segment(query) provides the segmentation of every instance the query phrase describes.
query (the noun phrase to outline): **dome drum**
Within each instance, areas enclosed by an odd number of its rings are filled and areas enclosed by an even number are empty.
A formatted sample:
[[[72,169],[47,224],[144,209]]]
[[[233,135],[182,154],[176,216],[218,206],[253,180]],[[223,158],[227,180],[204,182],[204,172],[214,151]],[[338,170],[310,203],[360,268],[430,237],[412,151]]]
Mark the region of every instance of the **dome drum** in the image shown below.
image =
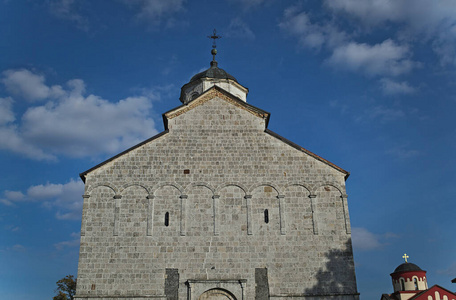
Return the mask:
[[[218,86],[228,92],[245,102],[248,93],[248,89],[237,82],[236,78],[228,73],[224,70],[218,67],[217,61],[213,60],[210,64],[210,68],[193,76],[189,83],[185,84],[181,89],[180,101],[184,104],[186,104],[194,99],[207,90],[214,86]]]
[[[416,265],[415,264],[406,262],[398,266],[393,273],[389,274],[392,278],[393,287],[395,292],[402,291],[417,291],[429,289],[428,288],[426,276],[426,272]]]

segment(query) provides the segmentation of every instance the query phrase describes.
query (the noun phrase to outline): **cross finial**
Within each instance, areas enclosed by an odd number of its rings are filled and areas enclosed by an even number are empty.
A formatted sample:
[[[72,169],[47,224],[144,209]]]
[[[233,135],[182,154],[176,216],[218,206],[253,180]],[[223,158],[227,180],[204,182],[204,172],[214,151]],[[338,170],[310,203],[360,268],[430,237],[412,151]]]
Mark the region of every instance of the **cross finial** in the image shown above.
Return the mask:
[[[407,263],[407,260],[409,257],[405,252],[404,255],[401,257],[404,258],[406,263]]]
[[[212,48],[214,48],[215,50],[216,46],[216,40],[221,38],[221,37],[219,34],[218,36],[215,28],[213,31],[213,32],[212,36],[208,36],[208,38],[213,39],[213,43]]]

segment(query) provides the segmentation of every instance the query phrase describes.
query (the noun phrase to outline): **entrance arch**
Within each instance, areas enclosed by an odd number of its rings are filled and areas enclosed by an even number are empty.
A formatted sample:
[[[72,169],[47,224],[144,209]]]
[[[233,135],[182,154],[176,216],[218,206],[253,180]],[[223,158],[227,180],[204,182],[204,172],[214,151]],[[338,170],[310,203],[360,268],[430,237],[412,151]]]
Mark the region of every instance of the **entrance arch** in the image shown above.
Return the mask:
[[[237,300],[231,293],[225,290],[216,288],[217,289],[212,289],[205,292],[197,299],[199,300]]]

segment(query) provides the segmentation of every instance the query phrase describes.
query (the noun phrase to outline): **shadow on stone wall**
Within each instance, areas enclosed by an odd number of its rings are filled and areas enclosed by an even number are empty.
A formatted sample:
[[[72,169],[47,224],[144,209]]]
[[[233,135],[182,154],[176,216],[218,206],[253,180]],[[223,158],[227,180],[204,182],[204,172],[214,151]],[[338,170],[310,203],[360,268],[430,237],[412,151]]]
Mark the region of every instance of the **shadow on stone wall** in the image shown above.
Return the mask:
[[[331,250],[325,254],[326,260],[326,264],[316,274],[317,283],[311,288],[306,289],[305,293],[309,295],[338,295],[358,294],[357,290],[352,248],[351,239],[348,239],[343,249],[339,249]]]

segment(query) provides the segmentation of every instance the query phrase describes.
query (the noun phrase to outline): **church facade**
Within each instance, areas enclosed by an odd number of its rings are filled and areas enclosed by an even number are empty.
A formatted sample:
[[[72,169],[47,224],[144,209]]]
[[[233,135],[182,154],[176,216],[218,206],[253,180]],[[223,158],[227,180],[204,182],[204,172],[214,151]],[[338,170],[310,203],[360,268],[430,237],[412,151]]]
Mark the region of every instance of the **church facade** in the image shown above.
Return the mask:
[[[351,300],[358,299],[352,250],[350,224],[345,183],[349,173],[341,168],[278,135],[267,128],[270,114],[247,103],[248,89],[239,84],[235,78],[218,67],[213,51],[214,58],[209,69],[193,77],[182,89],[180,100],[182,105],[163,114],[165,131],[80,174],[85,186],[76,300],[113,299],[202,299],[260,299],[320,299]]]

